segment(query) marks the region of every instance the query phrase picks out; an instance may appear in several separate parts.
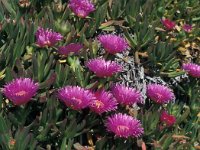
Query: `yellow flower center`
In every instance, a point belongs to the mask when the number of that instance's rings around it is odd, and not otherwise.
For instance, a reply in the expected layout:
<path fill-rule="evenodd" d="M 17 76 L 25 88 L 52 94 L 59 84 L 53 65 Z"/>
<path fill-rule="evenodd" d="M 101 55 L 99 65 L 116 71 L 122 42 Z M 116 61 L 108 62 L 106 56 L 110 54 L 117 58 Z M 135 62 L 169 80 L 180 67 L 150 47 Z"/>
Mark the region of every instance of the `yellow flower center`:
<path fill-rule="evenodd" d="M 82 13 L 80 13 L 76 15 L 79 16 L 77 17 L 83 18 L 86 16 Z"/>
<path fill-rule="evenodd" d="M 118 131 L 128 131 L 129 129 L 129 127 L 122 125 L 118 125 L 117 128 Z"/>
<path fill-rule="evenodd" d="M 51 44 L 52 43 L 48 40 L 49 41 L 45 41 L 44 44 L 45 45 L 50 46 Z"/>
<path fill-rule="evenodd" d="M 82 103 L 82 100 L 78 98 L 73 97 L 72 100 L 77 103 L 80 104 Z"/>
<path fill-rule="evenodd" d="M 21 91 L 20 91 L 14 94 L 17 96 L 23 96 L 27 94 L 27 92 L 23 90 Z"/>
<path fill-rule="evenodd" d="M 94 104 L 97 108 L 101 108 L 104 107 L 104 103 L 100 102 L 102 101 L 96 100 L 95 100 Z"/>
<path fill-rule="evenodd" d="M 163 97 L 162 96 L 160 93 L 156 93 L 156 94 L 159 99 Z"/>

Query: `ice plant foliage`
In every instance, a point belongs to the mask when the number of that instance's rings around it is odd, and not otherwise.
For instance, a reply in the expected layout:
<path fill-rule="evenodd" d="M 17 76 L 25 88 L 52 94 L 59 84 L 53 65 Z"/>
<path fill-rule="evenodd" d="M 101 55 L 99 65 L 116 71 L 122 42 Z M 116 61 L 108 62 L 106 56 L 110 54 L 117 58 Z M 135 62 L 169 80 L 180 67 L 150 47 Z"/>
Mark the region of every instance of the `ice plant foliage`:
<path fill-rule="evenodd" d="M 142 135 L 143 133 L 144 132 L 141 124 L 140 121 L 134 118 L 133 117 L 126 114 L 118 113 L 119 114 L 115 114 L 107 118 L 105 126 L 107 127 L 107 130 L 112 132 L 118 137 L 122 137 L 126 138 L 131 137 L 138 137 Z"/>
<path fill-rule="evenodd" d="M 113 86 L 112 91 L 113 94 L 116 99 L 117 99 L 118 103 L 125 105 L 131 105 L 135 103 L 140 103 L 142 98 L 141 93 L 135 89 L 130 87 L 126 87 L 126 86 L 119 84 L 117 84 Z"/>
<path fill-rule="evenodd" d="M 95 98 L 96 99 L 92 101 L 90 105 L 90 109 L 94 112 L 99 113 L 97 114 L 102 114 L 102 113 L 114 110 L 117 108 L 117 103 L 113 96 L 110 92 L 106 92 L 105 90 L 99 90 L 95 92 L 94 91 Z"/>
<path fill-rule="evenodd" d="M 98 39 L 103 46 L 105 50 L 109 53 L 114 54 L 121 52 L 122 52 L 128 48 L 128 45 L 125 39 L 119 36 L 111 34 L 106 34 L 108 35 L 100 35 L 98 38 Z"/>
<path fill-rule="evenodd" d="M 183 64 L 182 68 L 186 71 L 187 71 L 189 75 L 193 77 L 200 78 L 200 65 L 192 63 L 186 63 L 188 64 Z"/>
<path fill-rule="evenodd" d="M 176 24 L 174 24 L 176 23 L 168 19 L 161 19 L 162 24 L 164 25 L 167 30 L 171 30 L 174 29 Z"/>
<path fill-rule="evenodd" d="M 28 78 L 17 78 L 19 79 L 15 79 L 9 83 L 4 86 L 3 91 L 4 95 L 16 105 L 21 105 L 26 103 L 30 101 L 31 99 L 36 93 L 38 89 L 38 83 L 34 83 L 34 81 L 32 79 Z"/>
<path fill-rule="evenodd" d="M 186 32 L 190 32 L 192 29 L 192 25 L 186 24 L 183 25 L 183 30 Z"/>
<path fill-rule="evenodd" d="M 170 115 L 166 112 L 168 111 L 162 111 L 160 118 L 160 121 L 164 123 L 168 126 L 172 126 L 176 121 L 176 117 L 172 115 Z"/>
<path fill-rule="evenodd" d="M 122 71 L 122 66 L 118 65 L 116 62 L 112 61 L 106 61 L 105 59 L 101 58 L 94 58 L 96 59 L 92 59 L 88 61 L 86 65 L 90 70 L 96 74 L 96 76 L 101 77 L 109 77 L 121 71 Z"/>
<path fill-rule="evenodd" d="M 70 107 L 75 110 L 80 110 L 85 108 L 89 106 L 91 102 L 91 101 L 95 99 L 93 94 L 90 91 L 80 87 L 76 86 L 67 86 L 58 90 L 58 98 L 66 104 L 66 106 Z"/>
<path fill-rule="evenodd" d="M 58 53 L 62 55 L 69 55 L 71 53 L 78 53 L 79 52 L 82 47 L 83 49 L 83 45 L 78 43 L 71 43 L 71 44 L 64 46 L 59 47 L 58 49 Z"/>
<path fill-rule="evenodd" d="M 175 98 L 173 91 L 169 88 L 163 85 L 155 84 L 149 84 L 147 87 L 147 95 L 149 98 L 157 103 L 162 104 L 168 103 Z"/>
<path fill-rule="evenodd" d="M 95 9 L 94 5 L 88 0 L 70 0 L 69 3 L 69 7 L 78 17 L 83 18 L 84 18 L 89 15 L 89 13 L 93 12 Z"/>
<path fill-rule="evenodd" d="M 0 0 L 0 137 L 0 150 L 42 150 L 46 149 L 91 150 L 148 150 L 153 149 L 168 150 L 191 150 L 200 149 L 200 136 L 199 132 L 200 111 L 199 107 L 200 93 L 200 23 L 200 0 Z"/>
<path fill-rule="evenodd" d="M 49 47 L 54 46 L 57 42 L 62 40 L 63 38 L 63 37 L 60 33 L 54 32 L 53 33 L 52 29 L 45 29 L 41 27 L 39 27 L 36 33 L 36 43 L 39 47 L 43 47 L 47 46 Z"/>

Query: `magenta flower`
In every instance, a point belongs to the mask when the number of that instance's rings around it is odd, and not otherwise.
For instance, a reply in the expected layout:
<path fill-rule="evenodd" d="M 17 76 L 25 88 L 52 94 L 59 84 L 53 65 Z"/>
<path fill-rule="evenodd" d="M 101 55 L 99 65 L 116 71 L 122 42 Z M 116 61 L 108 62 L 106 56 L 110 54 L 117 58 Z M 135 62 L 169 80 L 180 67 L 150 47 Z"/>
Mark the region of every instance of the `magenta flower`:
<path fill-rule="evenodd" d="M 174 29 L 176 24 L 174 24 L 176 23 L 168 19 L 161 19 L 162 24 L 164 25 L 167 30 L 171 30 Z"/>
<path fill-rule="evenodd" d="M 94 58 L 96 59 L 92 59 L 88 61 L 86 65 L 90 70 L 96 74 L 96 76 L 101 77 L 109 77 L 113 75 L 118 72 L 122 71 L 122 66 L 119 65 L 113 61 L 105 61 L 105 59 L 101 58 Z"/>
<path fill-rule="evenodd" d="M 117 108 L 117 103 L 115 99 L 114 99 L 112 94 L 108 92 L 107 92 L 104 90 L 99 90 L 94 93 L 96 99 L 92 101 L 90 105 L 90 109 L 94 112 L 95 112 L 99 114 L 103 114 L 102 113 L 114 110 Z"/>
<path fill-rule="evenodd" d="M 170 115 L 166 112 L 168 111 L 162 111 L 161 115 L 160 116 L 160 121 L 164 123 L 168 126 L 172 126 L 176 121 L 176 117 L 172 115 Z"/>
<path fill-rule="evenodd" d="M 75 43 L 71 43 L 71 44 L 64 46 L 59 47 L 58 49 L 58 53 L 62 55 L 67 55 L 71 53 L 78 53 L 80 50 L 81 48 L 82 50 L 83 46 L 82 44 Z"/>
<path fill-rule="evenodd" d="M 93 12 L 95 9 L 94 5 L 88 0 L 70 0 L 69 3 L 69 7 L 78 17 L 83 18 L 84 18 L 89 15 L 89 13 Z"/>
<path fill-rule="evenodd" d="M 120 104 L 127 105 L 131 105 L 135 103 L 140 103 L 142 99 L 142 96 L 140 92 L 133 88 L 124 86 L 119 84 L 117 84 L 112 88 L 112 92 L 114 96 Z"/>
<path fill-rule="evenodd" d="M 66 104 L 66 106 L 70 107 L 75 110 L 80 110 L 85 108 L 89 106 L 92 100 L 93 101 L 95 99 L 94 95 L 88 90 L 86 90 L 80 87 L 76 86 L 67 86 L 58 90 L 58 98 Z"/>
<path fill-rule="evenodd" d="M 185 32 L 190 32 L 192 29 L 192 25 L 186 24 L 184 24 L 183 29 Z"/>
<path fill-rule="evenodd" d="M 38 83 L 34 83 L 30 78 L 17 78 L 19 79 L 15 79 L 9 83 L 4 86 L 3 91 L 4 95 L 9 99 L 16 105 L 22 105 L 30 101 L 32 97 L 36 94 L 37 91 L 39 86 Z"/>
<path fill-rule="evenodd" d="M 169 88 L 165 86 L 157 84 L 149 84 L 147 87 L 147 95 L 149 98 L 157 103 L 162 104 L 168 103 L 175 98 L 175 96 L 172 90 Z"/>
<path fill-rule="evenodd" d="M 200 65 L 192 63 L 186 63 L 188 64 L 183 64 L 182 68 L 186 71 L 189 72 L 187 73 L 193 77 L 200 78 Z"/>
<path fill-rule="evenodd" d="M 59 41 L 63 39 L 63 37 L 60 33 L 54 32 L 50 29 L 46 29 L 46 30 L 43 28 L 39 27 L 36 33 L 36 41 L 37 39 L 36 43 L 39 47 L 52 46 L 53 46 Z"/>
<path fill-rule="evenodd" d="M 109 53 L 114 54 L 121 52 L 122 52 L 128 48 L 128 44 L 125 39 L 119 36 L 111 34 L 106 34 L 108 35 L 100 35 L 98 38 L 98 39 L 103 46 L 105 50 Z"/>
<path fill-rule="evenodd" d="M 140 121 L 136 119 L 131 116 L 125 114 L 119 113 L 113 115 L 107 119 L 105 125 L 107 128 L 107 130 L 113 132 L 118 137 L 122 137 L 127 138 L 131 136 L 132 137 L 138 137 L 142 135 L 143 133 L 144 132 L 142 127 Z"/>

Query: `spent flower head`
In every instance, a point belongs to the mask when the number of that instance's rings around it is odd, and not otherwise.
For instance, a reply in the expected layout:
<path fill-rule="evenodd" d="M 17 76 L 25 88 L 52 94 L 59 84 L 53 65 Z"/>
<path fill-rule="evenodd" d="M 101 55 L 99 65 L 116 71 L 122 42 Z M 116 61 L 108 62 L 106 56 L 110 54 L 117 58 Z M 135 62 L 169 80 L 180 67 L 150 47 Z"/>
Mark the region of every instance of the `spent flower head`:
<path fill-rule="evenodd" d="M 172 21 L 168 19 L 161 19 L 162 24 L 164 25 L 167 30 L 171 30 L 175 28 L 176 25 L 175 22 Z"/>
<path fill-rule="evenodd" d="M 192 25 L 186 24 L 183 25 L 183 30 L 186 32 L 190 32 L 192 29 Z"/>
<path fill-rule="evenodd" d="M 163 110 L 165 111 L 162 111 L 160 117 L 160 121 L 166 124 L 168 127 L 173 125 L 176 121 L 176 117 L 172 115 L 169 115 L 167 111 Z"/>

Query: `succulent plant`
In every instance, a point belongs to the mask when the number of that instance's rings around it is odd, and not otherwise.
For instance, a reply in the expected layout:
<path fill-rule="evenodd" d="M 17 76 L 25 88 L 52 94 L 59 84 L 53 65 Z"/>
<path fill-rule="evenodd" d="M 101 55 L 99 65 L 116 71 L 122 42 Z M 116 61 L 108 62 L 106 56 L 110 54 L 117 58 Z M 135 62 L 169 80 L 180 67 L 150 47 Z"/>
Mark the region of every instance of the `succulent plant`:
<path fill-rule="evenodd" d="M 0 96 L 0 149 L 7 150 L 34 150 L 53 149 L 57 150 L 86 149 L 108 150 L 113 149 L 125 150 L 136 149 L 161 149 L 165 150 L 172 149 L 200 149 L 200 128 L 199 124 L 200 118 L 200 85 L 199 74 L 200 54 L 199 50 L 200 38 L 199 8 L 200 2 L 196 0 L 171 1 L 159 0 L 73 0 L 45 0 L 41 1 L 35 0 L 0 0 L 0 83 L 1 87 Z"/>

